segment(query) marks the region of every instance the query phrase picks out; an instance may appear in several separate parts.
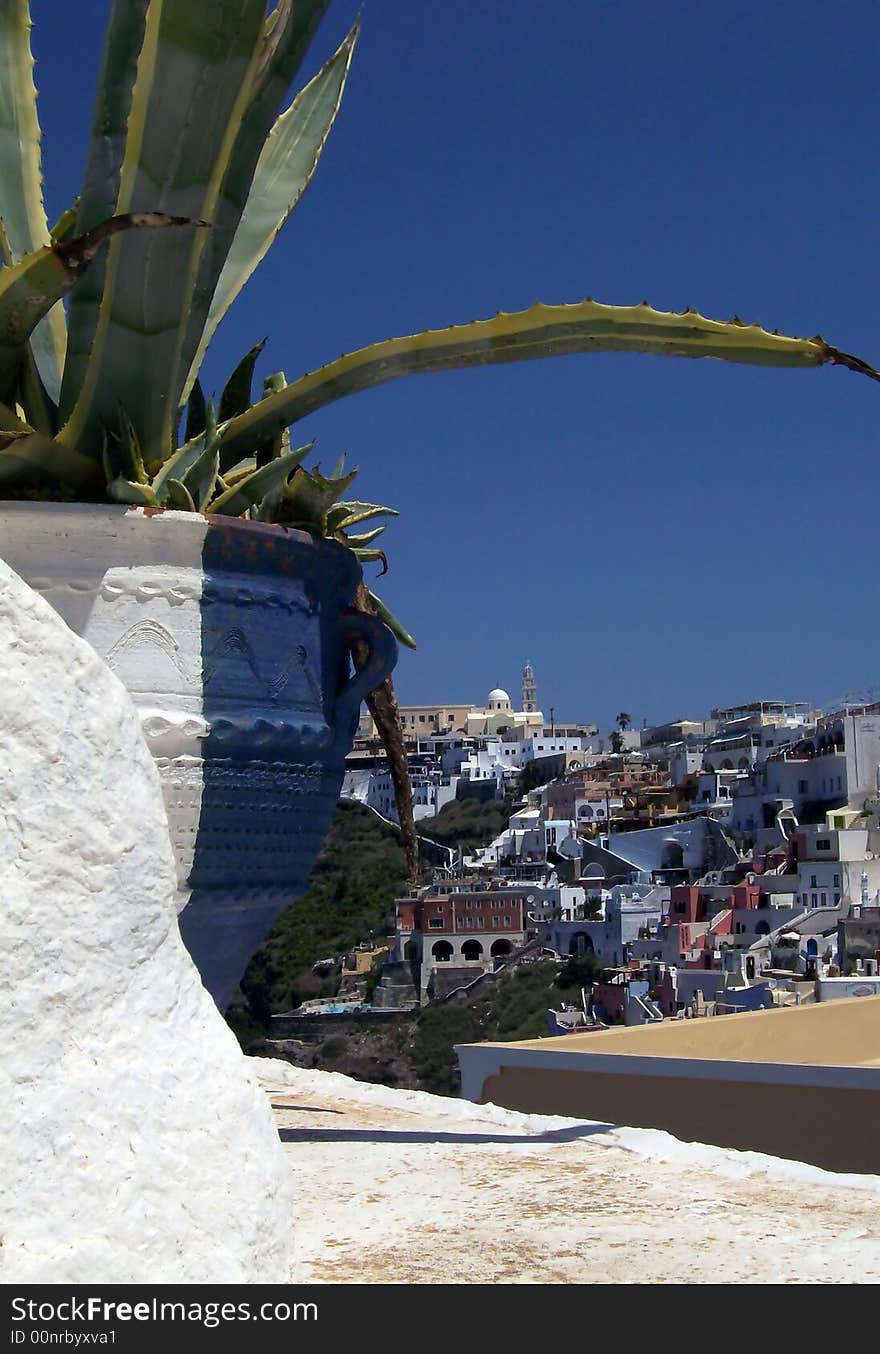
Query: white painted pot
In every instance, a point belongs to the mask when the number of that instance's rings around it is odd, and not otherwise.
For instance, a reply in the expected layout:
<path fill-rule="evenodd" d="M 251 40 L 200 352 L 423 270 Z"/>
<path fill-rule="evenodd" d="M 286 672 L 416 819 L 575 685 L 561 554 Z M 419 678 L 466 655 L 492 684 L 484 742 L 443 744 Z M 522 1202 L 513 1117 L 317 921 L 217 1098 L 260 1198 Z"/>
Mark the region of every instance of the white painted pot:
<path fill-rule="evenodd" d="M 224 1010 L 252 953 L 284 907 L 303 892 L 338 798 L 345 756 L 351 745 L 361 699 L 393 669 L 396 644 L 384 625 L 351 609 L 361 571 L 352 553 L 337 543 L 276 526 L 169 511 L 81 504 L 0 503 L 0 554 L 105 659 L 131 693 L 159 771 L 178 868 L 181 932 L 217 1004 Z M 367 666 L 352 676 L 349 654 L 353 639 L 364 641 L 371 652 Z"/>

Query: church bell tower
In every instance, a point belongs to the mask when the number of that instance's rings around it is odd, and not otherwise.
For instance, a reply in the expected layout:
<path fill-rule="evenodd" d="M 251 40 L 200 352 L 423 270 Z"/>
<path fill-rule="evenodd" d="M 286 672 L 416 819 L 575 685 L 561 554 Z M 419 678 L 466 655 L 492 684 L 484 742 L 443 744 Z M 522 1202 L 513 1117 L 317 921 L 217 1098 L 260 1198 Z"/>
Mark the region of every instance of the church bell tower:
<path fill-rule="evenodd" d="M 522 703 L 521 708 L 523 712 L 529 713 L 537 711 L 537 699 L 535 677 L 531 664 L 527 661 L 523 669 L 522 686 Z"/>

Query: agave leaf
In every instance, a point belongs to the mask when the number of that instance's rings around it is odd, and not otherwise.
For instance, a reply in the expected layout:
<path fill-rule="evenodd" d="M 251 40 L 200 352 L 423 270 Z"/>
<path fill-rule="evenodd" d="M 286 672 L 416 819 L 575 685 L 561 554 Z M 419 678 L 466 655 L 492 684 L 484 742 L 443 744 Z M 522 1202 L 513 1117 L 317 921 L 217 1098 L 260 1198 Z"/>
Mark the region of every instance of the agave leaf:
<path fill-rule="evenodd" d="M 345 532 L 345 540 L 349 547 L 353 549 L 365 547 L 378 538 L 386 529 L 386 525 L 383 525 L 368 532 L 355 535 L 349 535 Z"/>
<path fill-rule="evenodd" d="M 179 480 L 172 478 L 167 482 L 167 503 L 171 508 L 183 511 L 193 512 L 197 511 L 195 503 L 189 489 Z"/>
<path fill-rule="evenodd" d="M 257 47 L 254 77 L 247 107 L 242 117 L 223 182 L 222 191 L 211 216 L 213 228 L 201 259 L 182 348 L 179 376 L 183 398 L 200 366 L 194 359 L 201 340 L 218 281 L 225 264 L 250 191 L 256 167 L 268 136 L 329 0 L 282 0 L 265 23 Z"/>
<path fill-rule="evenodd" d="M 407 647 L 414 649 L 418 648 L 416 642 L 409 632 L 405 630 L 399 620 L 371 590 L 367 589 L 368 596 L 378 618 L 383 621 L 399 640 Z"/>
<path fill-rule="evenodd" d="M 219 419 L 224 421 L 248 409 L 251 404 L 251 393 L 254 369 L 257 360 L 264 348 L 267 340 L 264 338 L 247 352 L 238 364 L 227 382 L 222 393 L 219 406 Z"/>
<path fill-rule="evenodd" d="M 156 506 L 156 499 L 151 487 L 139 482 L 131 481 L 120 475 L 108 482 L 107 491 L 110 497 L 118 502 L 143 506 Z"/>
<path fill-rule="evenodd" d="M 186 408 L 185 441 L 189 442 L 199 436 L 205 431 L 206 423 L 206 403 L 204 393 L 200 383 L 197 379 L 189 395 Z"/>
<path fill-rule="evenodd" d="M 291 481 L 283 493 L 283 504 L 279 505 L 280 517 L 286 524 L 317 534 L 332 535 L 335 528 L 332 522 L 332 513 L 340 495 L 351 484 L 358 472 L 356 468 L 347 475 L 333 479 L 325 478 L 316 467 L 311 473 L 303 469 Z"/>
<path fill-rule="evenodd" d="M 0 216 L 4 221 L 14 259 L 19 260 L 50 242 L 43 201 L 40 156 L 40 135 L 33 78 L 33 58 L 30 45 L 30 18 L 28 0 L 0 0 Z M 33 338 L 33 351 L 42 381 L 53 403 L 58 401 L 66 343 L 66 332 L 63 308 L 56 304 L 38 326 Z"/>
<path fill-rule="evenodd" d="M 30 342 L 24 344 L 19 375 L 19 399 L 26 421 L 37 431 L 53 438 L 58 430 L 58 412 L 56 406 L 49 396 L 44 385 L 38 369 Z"/>
<path fill-rule="evenodd" d="M 65 210 L 50 229 L 49 235 L 52 244 L 61 244 L 74 235 L 80 201 L 78 198 L 72 207 Z M 102 219 L 106 219 L 113 214 L 112 209 Z"/>
<path fill-rule="evenodd" d="M 0 483 L 20 485 L 37 486 L 48 483 L 56 487 L 60 484 L 86 492 L 97 491 L 100 486 L 98 468 L 94 460 L 29 427 L 9 410 L 3 406 L 0 416 Z"/>
<path fill-rule="evenodd" d="M 523 312 L 496 315 L 493 319 L 387 340 L 345 355 L 259 402 L 230 423 L 223 438 L 230 453 L 268 436 L 335 400 L 401 376 L 575 353 L 616 351 L 690 357 L 708 357 L 763 366 L 817 367 L 827 363 L 843 365 L 879 380 L 880 374 L 861 360 L 842 353 L 820 338 L 800 339 L 769 333 L 759 326 L 713 321 L 691 310 L 682 314 L 655 311 L 649 305 L 611 307 L 590 300 L 569 305 L 536 305 Z"/>
<path fill-rule="evenodd" d="M 348 543 L 356 557 L 359 561 L 364 562 L 382 561 L 384 566 L 382 573 L 388 572 L 387 556 L 384 551 L 380 549 L 367 549 L 351 547 L 350 540 Z"/>
<path fill-rule="evenodd" d="M 129 110 L 124 153 L 119 175 L 117 211 L 172 211 L 195 220 L 212 221 L 229 161 L 252 91 L 265 12 L 264 0 L 150 0 Z M 66 387 L 62 413 L 76 396 L 67 426 L 71 440 L 87 442 L 101 426 L 112 427 L 118 400 L 127 408 L 148 461 L 165 458 L 171 446 L 183 382 L 177 375 L 195 282 L 208 231 L 146 237 L 139 234 L 113 240 L 108 254 L 104 288 L 90 355 L 79 395 Z"/>
<path fill-rule="evenodd" d="M 202 482 L 198 503 L 199 511 L 203 513 L 207 513 L 211 501 L 217 491 L 219 480 L 219 443 L 218 449 L 215 453 L 208 473 Z"/>
<path fill-rule="evenodd" d="M 359 472 L 358 467 L 354 467 L 350 472 L 341 476 L 324 477 L 317 466 L 310 472 L 316 484 L 329 496 L 329 502 L 337 503 L 340 496 L 355 480 Z"/>
<path fill-rule="evenodd" d="M 238 463 L 229 470 L 226 474 L 222 476 L 222 481 L 225 487 L 231 487 L 242 479 L 251 474 L 258 468 L 256 458 L 250 457 Z"/>
<path fill-rule="evenodd" d="M 24 348 L 39 321 L 63 295 L 71 289 L 82 271 L 91 263 L 104 241 L 109 237 L 132 228 L 187 224 L 171 217 L 142 214 L 123 214 L 109 219 L 85 234 L 65 243 L 42 246 L 16 263 L 0 268 L 0 393 L 9 400 L 24 354 Z"/>
<path fill-rule="evenodd" d="M 328 494 L 305 469 L 301 468 L 290 480 L 283 491 L 283 498 L 278 517 L 284 524 L 315 534 L 324 535 L 327 531 L 327 514 L 334 501 L 333 496 Z"/>
<path fill-rule="evenodd" d="M 186 443 L 165 460 L 160 469 L 153 478 L 152 483 L 159 501 L 163 501 L 167 493 L 167 487 L 172 477 L 181 482 L 189 468 L 204 454 L 208 435 L 206 429 L 200 435 L 191 441 Z"/>
<path fill-rule="evenodd" d="M 340 529 L 347 531 L 349 527 L 378 516 L 400 516 L 399 512 L 392 508 L 378 505 L 355 503 L 339 503 L 338 508 L 343 511 L 336 525 Z"/>
<path fill-rule="evenodd" d="M 194 378 L 217 326 L 268 250 L 300 200 L 315 171 L 325 143 L 338 111 L 360 28 L 359 18 L 335 54 L 275 122 L 260 155 L 248 196 L 212 298 L 197 349 L 191 361 L 187 385 Z"/>
<path fill-rule="evenodd" d="M 118 481 L 120 489 L 129 483 L 149 487 L 148 501 L 157 502 L 155 492 L 146 473 L 134 431 L 124 411 L 120 409 L 119 417 L 121 429 L 120 433 L 104 431 L 102 443 L 102 460 L 105 479 L 108 486 Z"/>
<path fill-rule="evenodd" d="M 339 458 L 331 474 L 331 479 L 340 479 L 344 472 L 345 458 L 344 452 Z"/>
<path fill-rule="evenodd" d="M 215 490 L 219 474 L 219 437 L 217 433 L 212 409 L 209 405 L 209 426 L 206 432 L 204 449 L 185 471 L 174 478 L 184 485 L 201 512 L 210 500 Z"/>
<path fill-rule="evenodd" d="M 210 513 L 238 516 L 254 505 L 258 504 L 279 484 L 283 485 L 289 476 L 312 447 L 312 442 L 274 460 L 240 481 L 215 499 L 210 507 Z"/>
<path fill-rule="evenodd" d="M 53 437 L 58 428 L 57 409 L 45 389 L 36 364 L 29 340 L 21 348 L 18 354 L 10 354 L 5 378 L 0 377 L 0 391 L 5 394 L 9 404 L 17 403 L 21 406 L 25 422 L 36 431 Z M 5 268 L 14 265 L 14 256 L 4 224 L 0 218 L 0 260 Z"/>
<path fill-rule="evenodd" d="M 76 229 L 84 232 L 111 216 L 117 210 L 121 171 L 139 57 L 144 41 L 147 10 L 151 0 L 112 0 L 102 54 L 85 176 L 77 210 Z M 70 298 L 68 306 L 68 339 L 60 401 L 62 419 L 68 417 L 84 382 L 99 317 L 100 304 L 106 277 L 106 258 L 100 258 L 88 275 L 79 281 Z"/>

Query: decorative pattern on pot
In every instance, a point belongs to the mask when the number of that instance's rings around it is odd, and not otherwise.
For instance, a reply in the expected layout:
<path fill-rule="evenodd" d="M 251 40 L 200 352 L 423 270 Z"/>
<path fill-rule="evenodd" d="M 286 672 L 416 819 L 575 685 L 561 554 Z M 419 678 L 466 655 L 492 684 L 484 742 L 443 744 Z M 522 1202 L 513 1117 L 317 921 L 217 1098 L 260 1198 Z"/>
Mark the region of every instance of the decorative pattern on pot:
<path fill-rule="evenodd" d="M 338 544 L 272 525 L 111 506 L 16 504 L 0 505 L 4 558 L 101 654 L 131 692 L 161 778 L 178 872 L 182 935 L 220 1009 L 226 1006 L 251 955 L 282 909 L 303 892 L 336 804 L 362 698 L 392 670 L 396 655 L 394 638 L 380 622 L 351 609 L 361 571 L 351 552 Z M 368 665 L 352 676 L 349 650 L 357 637 L 371 650 Z"/>

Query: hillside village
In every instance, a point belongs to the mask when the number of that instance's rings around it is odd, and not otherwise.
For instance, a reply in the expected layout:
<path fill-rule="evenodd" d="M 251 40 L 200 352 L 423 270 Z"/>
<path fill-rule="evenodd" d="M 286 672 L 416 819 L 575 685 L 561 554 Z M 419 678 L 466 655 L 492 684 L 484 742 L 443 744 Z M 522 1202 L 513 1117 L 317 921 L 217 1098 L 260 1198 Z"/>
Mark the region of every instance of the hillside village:
<path fill-rule="evenodd" d="M 500 686 L 483 703 L 400 708 L 423 853 L 423 882 L 388 902 L 383 936 L 378 926 L 343 954 L 313 956 L 318 994 L 263 1013 L 272 1049 L 311 1066 L 322 1038 L 365 1036 L 438 1007 L 492 1002 L 498 983 L 532 968 L 570 975 L 568 984 L 536 983 L 525 1030 L 550 1034 L 759 1010 L 880 992 L 880 703 L 853 704 L 824 713 L 797 702 L 757 701 L 637 730 L 624 712 L 612 732 L 602 735 L 595 724 L 560 724 L 539 709 L 534 669 L 525 664 L 519 709 Z M 392 828 L 397 817 L 384 750 L 366 716 L 347 764 L 343 796 Z M 466 821 L 494 822 L 498 830 L 475 846 L 440 827 Z"/>

